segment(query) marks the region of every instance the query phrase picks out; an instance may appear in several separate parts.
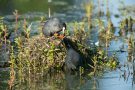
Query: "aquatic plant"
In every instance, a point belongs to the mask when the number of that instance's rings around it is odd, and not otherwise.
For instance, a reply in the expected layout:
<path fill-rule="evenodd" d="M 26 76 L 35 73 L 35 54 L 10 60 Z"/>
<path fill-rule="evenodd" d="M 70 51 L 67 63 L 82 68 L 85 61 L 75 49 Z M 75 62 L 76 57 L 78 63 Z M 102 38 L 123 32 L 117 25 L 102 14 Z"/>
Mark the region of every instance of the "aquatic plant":
<path fill-rule="evenodd" d="M 5 44 L 6 46 L 7 39 L 6 38 L 8 34 L 7 32 L 7 28 L 6 25 L 3 24 L 3 17 L 1 17 L 0 20 L 0 39 L 1 43 L 0 41 L 1 44 Z"/>
<path fill-rule="evenodd" d="M 130 17 L 128 17 L 124 19 L 120 22 L 119 29 L 120 27 L 120 32 L 118 33 L 122 34 L 123 32 L 127 33 L 129 31 L 133 32 L 133 25 L 135 22 L 134 17 L 133 19 L 130 15 Z"/>
<path fill-rule="evenodd" d="M 15 67 L 15 59 L 13 47 L 12 45 L 11 47 L 10 60 L 9 64 L 10 62 L 10 78 L 8 82 L 9 86 L 9 89 L 12 90 L 13 85 L 14 87 L 14 82 L 16 77 L 15 76 L 15 69 L 14 71 Z"/>
<path fill-rule="evenodd" d="M 88 29 L 90 29 L 92 25 L 91 16 L 92 18 L 93 10 L 93 4 L 94 3 L 91 2 L 87 3 L 84 5 L 86 13 L 87 20 L 88 24 Z"/>
<path fill-rule="evenodd" d="M 15 17 L 15 33 L 17 36 L 18 26 L 18 19 L 19 17 L 18 10 L 15 10 L 13 13 L 13 14 Z"/>
<path fill-rule="evenodd" d="M 8 26 L 4 24 L 3 21 L 3 17 L 0 17 L 0 67 L 5 67 L 9 66 L 8 59 L 9 61 L 9 55 L 10 51 L 9 53 L 10 49 L 10 41 L 8 40 L 9 38 L 9 33 L 7 29 L 9 29 L 6 27 Z"/>

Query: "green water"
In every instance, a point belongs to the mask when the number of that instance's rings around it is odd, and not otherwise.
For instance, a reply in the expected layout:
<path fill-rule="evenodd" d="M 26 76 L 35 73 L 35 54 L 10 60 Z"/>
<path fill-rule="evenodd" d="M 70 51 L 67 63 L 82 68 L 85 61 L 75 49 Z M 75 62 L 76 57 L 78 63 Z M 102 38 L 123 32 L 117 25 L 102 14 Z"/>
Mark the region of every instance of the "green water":
<path fill-rule="evenodd" d="M 52 2 L 48 2 L 48 0 L 39 0 L 41 1 L 37 0 L 0 0 L 0 14 L 3 15 L 12 14 L 12 13 L 15 9 L 19 11 L 21 15 L 22 14 L 30 12 L 43 12 L 47 13 L 48 12 L 48 8 L 51 8 L 52 12 L 60 12 L 62 9 L 62 11 L 70 5 L 73 5 L 74 3 L 74 1 L 72 0 L 52 0 Z"/>

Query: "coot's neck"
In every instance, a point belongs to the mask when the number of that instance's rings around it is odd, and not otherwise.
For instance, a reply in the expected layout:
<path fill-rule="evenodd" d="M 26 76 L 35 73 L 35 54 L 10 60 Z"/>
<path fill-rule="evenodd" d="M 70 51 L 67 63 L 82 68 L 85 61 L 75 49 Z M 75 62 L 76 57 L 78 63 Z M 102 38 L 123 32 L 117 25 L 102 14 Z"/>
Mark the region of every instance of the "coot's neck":
<path fill-rule="evenodd" d="M 73 48 L 72 47 L 70 43 L 70 40 L 69 39 L 65 37 L 64 39 L 63 37 L 63 42 L 66 48 L 67 49 Z"/>

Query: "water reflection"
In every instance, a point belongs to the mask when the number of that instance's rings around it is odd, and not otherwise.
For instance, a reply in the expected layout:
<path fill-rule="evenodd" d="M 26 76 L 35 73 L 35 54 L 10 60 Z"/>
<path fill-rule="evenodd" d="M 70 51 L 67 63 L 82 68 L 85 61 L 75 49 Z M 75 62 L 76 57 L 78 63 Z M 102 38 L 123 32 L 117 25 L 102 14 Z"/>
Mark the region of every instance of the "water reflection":
<path fill-rule="evenodd" d="M 68 74 L 66 75 L 62 72 L 48 73 L 44 75 L 43 76 L 39 74 L 40 75 L 30 76 L 32 77 L 27 77 L 23 80 L 21 81 L 20 82 L 18 78 L 16 82 L 16 83 L 13 88 L 13 89 L 18 90 L 22 89 L 39 90 L 100 90 L 112 90 L 116 89 L 123 90 L 134 90 L 135 87 L 133 83 L 134 83 L 134 80 L 135 76 L 130 73 L 129 70 L 126 69 L 126 67 L 121 69 L 116 69 L 118 70 L 110 72 L 106 72 L 102 77 L 95 77 L 91 78 L 91 79 L 85 76 L 85 77 L 80 76 L 76 75 L 70 75 Z M 133 80 L 132 82 L 132 78 L 133 76 Z"/>
<path fill-rule="evenodd" d="M 86 77 L 79 76 L 74 74 L 74 75 L 69 74 L 65 74 L 62 72 L 55 72 L 53 73 L 48 73 L 44 75 L 43 76 L 39 74 L 40 75 L 30 76 L 32 77 L 27 77 L 23 80 L 19 81 L 19 79 L 16 79 L 16 82 L 12 89 L 15 90 L 29 89 L 32 90 L 97 90 L 99 87 L 100 89 L 98 80 L 97 78 L 89 79 Z"/>
<path fill-rule="evenodd" d="M 48 73 L 43 75 L 43 76 L 39 74 L 39 75 L 32 76 L 30 77 L 26 77 L 24 80 L 24 82 L 20 82 L 18 81 L 19 83 L 15 86 L 14 87 L 15 90 L 20 90 L 21 87 L 21 89 L 25 88 L 33 90 L 43 90 L 41 89 L 48 90 L 75 90 L 80 88 L 86 81 L 84 78 L 85 77 L 79 77 L 76 75 L 71 75 L 67 74 L 66 76 L 63 72 L 56 72 L 52 73 Z"/>

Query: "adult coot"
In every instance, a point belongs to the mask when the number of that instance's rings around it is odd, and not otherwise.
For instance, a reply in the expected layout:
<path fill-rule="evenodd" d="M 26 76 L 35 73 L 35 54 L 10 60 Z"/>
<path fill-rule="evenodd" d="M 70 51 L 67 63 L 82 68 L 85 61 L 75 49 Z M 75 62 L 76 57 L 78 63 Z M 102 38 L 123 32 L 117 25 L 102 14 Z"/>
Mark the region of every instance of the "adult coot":
<path fill-rule="evenodd" d="M 82 58 L 80 54 L 74 49 L 71 43 L 71 40 L 65 37 L 63 40 L 63 42 L 67 50 L 67 54 L 65 60 L 64 66 L 64 70 L 72 71 L 75 70 L 76 70 L 80 67 L 78 66 L 82 66 Z"/>
<path fill-rule="evenodd" d="M 66 25 L 66 24 L 57 18 L 51 18 L 45 22 L 43 26 L 43 30 L 42 28 L 43 33 L 46 37 L 50 37 L 54 35 L 55 34 L 57 34 L 57 36 L 62 35 L 60 33 L 62 30 L 63 32 L 62 36 L 63 35 L 65 35 Z"/>

